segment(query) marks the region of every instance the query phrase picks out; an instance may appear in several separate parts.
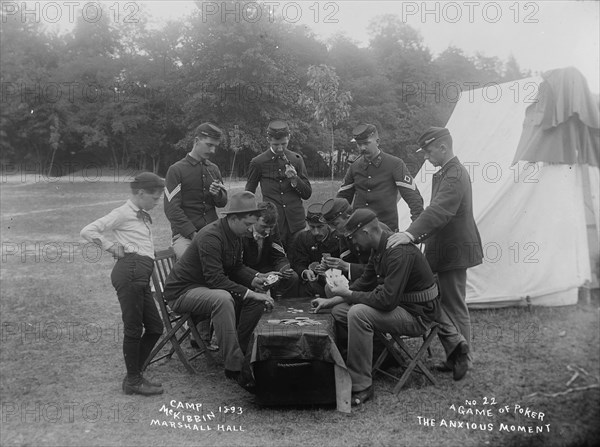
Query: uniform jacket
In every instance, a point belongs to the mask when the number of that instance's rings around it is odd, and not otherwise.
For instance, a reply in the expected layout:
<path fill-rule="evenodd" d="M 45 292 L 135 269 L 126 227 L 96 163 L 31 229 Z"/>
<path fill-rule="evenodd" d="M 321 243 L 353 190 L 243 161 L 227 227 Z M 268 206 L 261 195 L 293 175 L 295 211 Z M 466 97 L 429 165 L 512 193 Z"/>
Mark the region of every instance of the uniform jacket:
<path fill-rule="evenodd" d="M 360 277 L 364 271 L 370 257 L 370 252 L 361 251 L 352 242 L 350 238 L 342 237 L 340 239 L 342 247 L 340 257 L 343 260 L 350 263 L 348 276 L 350 281 L 353 281 Z M 392 232 L 388 226 L 384 222 L 379 222 L 379 225 L 382 230 L 386 232 Z"/>
<path fill-rule="evenodd" d="M 468 171 L 455 156 L 450 160 L 433 176 L 431 203 L 415 221 L 411 224 L 407 230 L 415 239 L 416 244 L 425 240 L 425 254 L 434 272 L 446 271 L 456 269 L 464 269 L 481 264 L 483 257 L 481 239 L 474 219 L 472 205 L 472 188 Z"/>
<path fill-rule="evenodd" d="M 389 154 L 380 151 L 379 155 L 370 163 L 363 155 L 350 165 L 337 195 L 352 204 L 354 209 L 363 208 L 369 208 L 377 214 L 378 219 L 386 224 L 395 232 L 398 228 L 397 195 L 399 193 L 409 206 L 412 220 L 417 218 L 423 210 L 423 200 L 405 164 L 401 159 Z"/>
<path fill-rule="evenodd" d="M 242 238 L 243 244 L 243 260 L 244 264 L 258 271 L 265 273 L 274 270 L 280 271 L 286 265 L 291 265 L 289 261 L 280 239 L 277 229 L 275 228 L 273 232 L 264 238 L 262 251 L 260 257 L 258 255 L 259 251 L 258 242 L 254 239 L 252 231 L 248 231 L 248 234 Z"/>
<path fill-rule="evenodd" d="M 190 289 L 198 287 L 206 287 L 212 289 L 220 289 L 228 291 L 236 301 L 241 301 L 245 296 L 257 271 L 244 265 L 242 261 L 242 241 L 230 229 L 226 218 L 222 218 L 201 229 L 194 238 L 190 246 L 174 266 L 166 280 L 164 293 L 167 300 L 175 300 Z"/>
<path fill-rule="evenodd" d="M 296 187 L 291 186 L 291 180 L 285 176 L 285 160 L 275 155 L 273 151 L 269 149 L 251 160 L 248 174 L 248 179 L 245 189 L 254 193 L 260 183 L 263 199 L 276 205 L 279 217 L 278 222 L 280 233 L 284 233 L 284 226 L 286 222 L 291 233 L 303 230 L 306 226 L 304 207 L 302 201 L 310 198 L 312 191 L 303 159 L 299 154 L 288 150 L 284 151 L 285 156 L 296 170 L 298 178 Z"/>
<path fill-rule="evenodd" d="M 435 281 L 433 273 L 421 251 L 414 244 L 402 245 L 386 250 L 386 244 L 391 232 L 384 231 L 377 249 L 372 251 L 369 260 L 361 277 L 351 285 L 352 294 L 346 301 L 352 304 L 364 304 L 387 313 L 400 305 L 414 316 L 426 318 L 431 322 L 436 320 L 439 314 L 439 298 L 422 303 L 403 302 L 403 293 L 423 291 L 432 286 Z"/>
<path fill-rule="evenodd" d="M 341 241 L 342 235 L 331 229 L 328 235 L 323 241 L 317 241 L 308 229 L 299 233 L 296 238 L 290 254 L 292 261 L 292 267 L 300 277 L 303 271 L 307 269 L 312 262 L 320 262 L 322 258 L 322 253 L 329 253 L 331 256 L 340 258 L 340 250 L 343 246 Z"/>
<path fill-rule="evenodd" d="M 179 234 L 190 239 L 192 233 L 200 229 L 218 218 L 215 207 L 224 207 L 227 203 L 227 192 L 221 189 L 216 197 L 209 193 L 210 186 L 214 179 L 222 182 L 222 176 L 217 165 L 207 160 L 203 162 L 197 160 L 189 155 L 169 167 L 165 181 L 164 208 L 165 213 L 170 222 L 173 236 Z"/>

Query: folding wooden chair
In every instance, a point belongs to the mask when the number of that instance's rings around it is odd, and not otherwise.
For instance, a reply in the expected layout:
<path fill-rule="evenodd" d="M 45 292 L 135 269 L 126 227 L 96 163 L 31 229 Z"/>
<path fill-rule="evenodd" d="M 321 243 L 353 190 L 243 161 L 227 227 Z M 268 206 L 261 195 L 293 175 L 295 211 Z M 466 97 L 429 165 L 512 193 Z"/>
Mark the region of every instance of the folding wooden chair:
<path fill-rule="evenodd" d="M 406 342 L 407 339 L 418 338 L 395 334 L 375 333 L 385 345 L 385 348 L 378 358 L 373 367 L 373 376 L 376 372 L 380 372 L 398 381 L 393 390 L 395 394 L 398 393 L 410 376 L 413 371 L 424 374 L 433 385 L 437 387 L 437 382 L 423 361 L 426 351 L 431 356 L 430 346 L 438 332 L 438 327 L 435 323 L 426 334 L 422 336 L 423 342 L 416 354 L 410 348 Z M 390 373 L 379 368 L 390 353 L 397 360 L 400 365 L 407 364 L 396 346 L 402 350 L 410 360 L 401 377 L 397 377 Z"/>
<path fill-rule="evenodd" d="M 193 374 L 197 372 L 190 362 L 201 355 L 205 354 L 208 365 L 213 366 L 215 361 L 198 332 L 191 313 L 178 314 L 171 310 L 163 296 L 164 286 L 166 279 L 174 264 L 176 259 L 175 253 L 172 248 L 155 252 L 154 269 L 152 275 L 152 280 L 154 288 L 154 297 L 159 309 L 166 332 L 155 346 L 142 367 L 142 372 L 150 364 L 165 358 L 171 358 L 173 353 L 177 353 L 178 357 L 189 372 Z M 201 350 L 188 357 L 180 345 L 191 335 Z M 157 356 L 169 341 L 171 345 L 170 351 L 165 355 Z"/>

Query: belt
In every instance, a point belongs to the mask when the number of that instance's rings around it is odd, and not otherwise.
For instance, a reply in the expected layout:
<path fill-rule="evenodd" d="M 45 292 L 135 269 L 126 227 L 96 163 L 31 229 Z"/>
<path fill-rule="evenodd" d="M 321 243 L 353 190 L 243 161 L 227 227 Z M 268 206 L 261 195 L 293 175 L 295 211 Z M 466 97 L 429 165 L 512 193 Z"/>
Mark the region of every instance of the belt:
<path fill-rule="evenodd" d="M 427 289 L 422 291 L 405 293 L 402 296 L 402 302 L 409 303 L 421 303 L 431 301 L 435 299 L 438 295 L 438 288 L 435 282 L 432 286 Z"/>

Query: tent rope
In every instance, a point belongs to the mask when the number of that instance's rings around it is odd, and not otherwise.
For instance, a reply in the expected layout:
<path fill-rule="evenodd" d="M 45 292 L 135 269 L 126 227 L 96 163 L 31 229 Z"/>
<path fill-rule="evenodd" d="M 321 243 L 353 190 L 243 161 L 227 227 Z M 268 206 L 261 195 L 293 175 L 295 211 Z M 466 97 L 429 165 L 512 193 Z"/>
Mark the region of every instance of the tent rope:
<path fill-rule="evenodd" d="M 573 388 L 568 388 L 567 390 L 554 393 L 535 392 L 524 397 L 524 399 L 528 399 L 537 396 L 556 397 L 578 391 L 584 391 L 586 390 L 600 388 L 600 383 L 596 383 L 585 386 L 581 386 Z M 566 386 L 570 387 L 573 382 L 579 377 L 583 375 L 582 374 L 593 379 L 597 382 L 600 382 L 599 376 L 594 376 L 590 374 L 584 369 L 576 365 L 567 365 L 566 368 L 573 373 L 572 377 L 566 382 Z"/>

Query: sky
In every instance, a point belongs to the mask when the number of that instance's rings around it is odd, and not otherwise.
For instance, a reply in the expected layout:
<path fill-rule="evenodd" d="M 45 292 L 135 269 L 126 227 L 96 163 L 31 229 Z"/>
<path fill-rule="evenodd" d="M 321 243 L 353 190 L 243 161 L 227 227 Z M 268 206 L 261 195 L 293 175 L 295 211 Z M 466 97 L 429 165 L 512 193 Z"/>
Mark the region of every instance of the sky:
<path fill-rule="evenodd" d="M 421 1 L 267 1 L 264 8 L 253 2 L 255 14 L 267 15 L 271 12 L 284 21 L 305 26 L 314 32 L 322 41 L 338 33 L 343 33 L 365 47 L 369 42 L 368 26 L 372 19 L 383 14 L 394 14 L 421 33 L 425 44 L 435 56 L 450 46 L 459 47 L 467 56 L 474 56 L 478 51 L 488 57 L 496 56 L 505 62 L 512 54 L 522 70 L 530 70 L 535 74 L 554 68 L 574 66 L 584 74 L 592 91 L 598 93 L 600 88 L 600 2 L 571 0 L 567 1 Z M 181 17 L 199 8 L 206 14 L 220 15 L 223 20 L 253 20 L 252 16 L 245 15 L 238 11 L 227 11 L 222 1 L 177 1 L 125 2 L 107 1 L 113 20 L 125 20 L 143 13 L 139 6 L 143 2 L 151 15 L 150 20 L 157 26 L 169 19 Z M 69 3 L 85 8 L 91 17 L 94 11 L 93 2 L 11 2 L 2 1 L 2 10 L 18 8 L 25 3 L 29 9 L 39 8 L 41 18 L 63 29 L 69 27 Z"/>
<path fill-rule="evenodd" d="M 462 49 L 465 54 L 473 57 L 478 51 L 489 57 L 496 56 L 505 62 L 512 53 L 521 68 L 537 73 L 555 68 L 574 66 L 584 74 L 592 91 L 598 93 L 600 88 L 600 3 L 596 1 L 510 1 L 506 2 L 478 1 L 419 2 L 413 1 L 298 1 L 274 1 L 270 3 L 276 14 L 286 21 L 307 26 L 321 38 L 326 39 L 341 31 L 364 46 L 368 44 L 369 37 L 367 29 L 371 19 L 383 14 L 394 14 L 421 33 L 425 44 L 435 56 L 451 45 Z M 236 14 L 226 14 L 220 2 L 151 2 L 148 7 L 152 12 L 164 19 L 186 13 L 195 8 L 203 8 L 205 13 L 220 14 L 227 20 L 236 19 Z M 245 19 L 239 13 L 237 18 Z"/>

